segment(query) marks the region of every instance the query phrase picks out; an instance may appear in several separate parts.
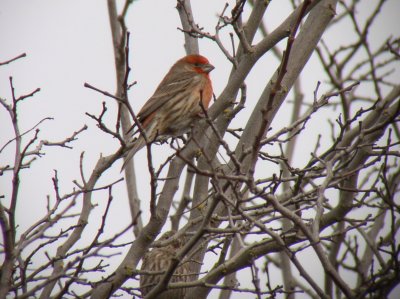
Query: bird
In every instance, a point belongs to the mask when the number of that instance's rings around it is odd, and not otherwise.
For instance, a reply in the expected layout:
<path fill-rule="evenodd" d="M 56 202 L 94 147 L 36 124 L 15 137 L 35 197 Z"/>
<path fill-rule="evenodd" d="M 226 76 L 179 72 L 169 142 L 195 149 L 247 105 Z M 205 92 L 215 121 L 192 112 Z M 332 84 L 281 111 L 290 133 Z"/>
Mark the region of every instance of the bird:
<path fill-rule="evenodd" d="M 171 137 L 178 137 L 189 131 L 192 123 L 197 119 L 203 115 L 203 109 L 207 110 L 213 95 L 212 83 L 209 74 L 215 68 L 203 55 L 192 54 L 179 59 L 170 69 L 156 89 L 154 93 L 143 106 L 136 117 L 144 132 L 132 129 L 137 125 L 134 124 L 127 135 L 127 140 L 126 144 L 128 148 L 122 168 L 123 170 L 135 154 L 146 145 L 146 140 L 142 133 L 145 133 L 148 143 Z M 135 139 L 134 137 L 138 131 L 141 134 Z"/>
<path fill-rule="evenodd" d="M 145 254 L 141 268 L 142 271 L 153 272 L 161 272 L 166 270 L 170 265 L 171 261 L 175 256 L 176 252 L 183 247 L 185 237 L 183 236 L 172 241 L 168 244 L 166 246 L 154 248 Z M 140 279 L 140 288 L 143 298 L 150 292 L 153 287 L 155 287 L 164 274 L 141 274 Z M 189 263 L 187 262 L 179 265 L 175 270 L 169 282 L 185 282 L 189 281 Z M 160 299 L 184 299 L 187 289 L 185 288 L 176 288 L 163 291 L 157 298 Z M 165 241 L 172 238 L 176 232 L 174 231 L 169 231 L 164 233 L 159 240 Z"/>

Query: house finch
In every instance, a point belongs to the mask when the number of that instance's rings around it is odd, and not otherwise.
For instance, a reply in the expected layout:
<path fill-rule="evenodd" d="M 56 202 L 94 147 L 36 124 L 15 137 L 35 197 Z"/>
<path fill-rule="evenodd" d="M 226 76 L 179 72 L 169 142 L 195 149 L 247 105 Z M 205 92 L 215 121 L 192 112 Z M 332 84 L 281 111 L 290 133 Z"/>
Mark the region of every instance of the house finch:
<path fill-rule="evenodd" d="M 180 136 L 190 129 L 190 125 L 197 117 L 202 115 L 201 103 L 205 110 L 208 108 L 213 93 L 212 86 L 209 74 L 214 68 L 205 57 L 198 55 L 189 55 L 182 58 L 175 63 L 161 82 L 153 95 L 145 104 L 137 115 L 137 118 L 141 125 L 149 143 L 161 137 L 175 137 Z M 142 134 L 136 139 L 132 140 L 133 135 L 137 134 L 138 129 L 129 136 L 127 144 L 130 148 L 126 156 L 122 170 L 134 155 L 138 151 L 146 145 L 146 141 Z"/>
<path fill-rule="evenodd" d="M 153 272 L 158 272 L 165 271 L 170 265 L 171 259 L 175 257 L 175 253 L 184 245 L 184 240 L 182 237 L 173 241 L 166 246 L 153 249 L 144 256 L 143 262 L 141 270 Z M 140 288 L 143 297 L 147 295 L 155 285 L 157 285 L 163 274 L 142 274 L 140 278 Z M 189 274 L 189 263 L 185 263 L 178 266 L 172 276 L 170 282 L 184 282 L 189 281 L 188 272 Z M 186 293 L 186 288 L 177 288 L 173 289 L 167 290 L 158 295 L 157 299 L 183 299 Z M 176 232 L 171 231 L 164 233 L 160 240 L 167 240 L 173 236 Z"/>

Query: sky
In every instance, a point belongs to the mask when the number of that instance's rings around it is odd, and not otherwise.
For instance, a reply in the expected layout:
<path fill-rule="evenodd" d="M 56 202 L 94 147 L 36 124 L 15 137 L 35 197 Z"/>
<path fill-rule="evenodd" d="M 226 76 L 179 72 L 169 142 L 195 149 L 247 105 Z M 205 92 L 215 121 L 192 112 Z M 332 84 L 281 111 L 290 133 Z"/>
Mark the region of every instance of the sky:
<path fill-rule="evenodd" d="M 54 196 L 51 178 L 57 169 L 62 191 L 69 192 L 74 186 L 73 180 L 79 178 L 79 160 L 81 152 L 85 153 L 84 166 L 86 177 L 101 154 L 106 155 L 111 153 L 118 147 L 118 142 L 100 132 L 93 121 L 86 116 L 85 111 L 97 115 L 101 110 L 102 101 L 106 101 L 108 109 L 107 119 L 111 124 L 116 118 L 116 102 L 84 87 L 85 82 L 111 93 L 115 92 L 115 76 L 113 52 L 106 2 L 93 0 L 81 1 L 51 0 L 0 0 L 0 62 L 24 53 L 28 56 L 0 68 L 0 97 L 10 100 L 11 96 L 9 81 L 11 75 L 17 95 L 29 93 L 39 87 L 41 92 L 21 103 L 18 115 L 22 132 L 30 129 L 42 119 L 50 117 L 55 119 L 44 121 L 40 128 L 39 138 L 59 142 L 86 124 L 89 128 L 79 136 L 79 140 L 73 143 L 74 149 L 46 148 L 46 155 L 33 163 L 31 169 L 22 173 L 21 200 L 19 204 L 18 223 L 22 232 L 41 215 L 46 205 L 46 195 Z M 130 57 L 132 71 L 130 80 L 138 83 L 130 90 L 129 99 L 136 112 L 151 95 L 171 65 L 185 54 L 183 46 L 183 35 L 177 28 L 180 24 L 175 1 L 136 0 L 130 8 L 126 21 L 131 34 Z M 263 57 L 247 79 L 249 100 L 246 108 L 235 121 L 238 126 L 246 121 L 255 102 L 278 64 L 270 53 Z M 205 39 L 200 39 L 200 51 L 217 68 L 211 73 L 215 95 L 219 94 L 226 84 L 231 67 L 214 43 Z M 398 13 L 400 9 L 400 2 L 393 0 L 388 2 L 372 33 L 372 40 L 377 44 L 391 34 L 399 36 Z M 227 1 L 196 0 L 191 2 L 196 20 L 206 31 L 213 32 L 218 16 Z M 122 185 L 115 190 L 115 196 L 110 215 L 114 229 L 125 227 L 130 221 L 129 209 L 125 200 L 125 190 Z M 265 17 L 270 31 L 286 17 L 290 9 L 285 1 L 272 1 Z M 303 89 L 309 100 L 321 75 L 314 57 L 304 70 Z M 0 111 L 0 147 L 13 137 L 11 124 L 8 115 L 1 106 Z M 346 30 L 327 33 L 326 38 L 331 45 L 346 42 Z M 100 185 L 120 177 L 120 161 L 100 180 Z M 0 164 L 4 165 L 13 159 L 15 145 L 9 145 L 0 155 Z M 140 195 L 146 199 L 148 190 L 148 173 L 139 176 Z M 4 174 L 0 179 L 0 188 L 7 195 L 10 191 L 10 174 Z M 157 148 L 156 163 L 160 163 L 170 152 L 166 147 Z M 138 171 L 146 167 L 145 153 L 141 152 L 135 158 Z M 310 148 L 306 148 L 296 154 L 296 162 L 302 164 L 302 155 L 310 153 Z M 93 200 L 101 207 L 107 194 L 97 194 Z M 91 218 L 93 228 L 99 223 L 100 207 Z M 221 33 L 222 41 L 229 47 L 229 29 Z M 283 110 L 277 117 L 280 123 L 288 123 L 288 118 Z M 318 134 L 309 135 L 306 143 L 313 144 Z M 361 15 L 370 9 L 365 5 L 359 10 Z M 143 217 L 145 224 L 149 213 L 144 212 Z M 328 90 L 323 84 L 321 91 Z"/>

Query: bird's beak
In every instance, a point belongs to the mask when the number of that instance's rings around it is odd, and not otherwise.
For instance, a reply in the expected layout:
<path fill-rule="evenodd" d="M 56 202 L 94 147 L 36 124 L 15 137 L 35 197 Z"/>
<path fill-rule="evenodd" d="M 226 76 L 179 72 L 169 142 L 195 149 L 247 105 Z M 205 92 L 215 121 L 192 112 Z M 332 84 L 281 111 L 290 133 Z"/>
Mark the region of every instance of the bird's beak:
<path fill-rule="evenodd" d="M 206 73 L 208 73 L 212 71 L 215 67 L 213 65 L 209 64 L 206 64 L 202 66 L 203 71 Z"/>

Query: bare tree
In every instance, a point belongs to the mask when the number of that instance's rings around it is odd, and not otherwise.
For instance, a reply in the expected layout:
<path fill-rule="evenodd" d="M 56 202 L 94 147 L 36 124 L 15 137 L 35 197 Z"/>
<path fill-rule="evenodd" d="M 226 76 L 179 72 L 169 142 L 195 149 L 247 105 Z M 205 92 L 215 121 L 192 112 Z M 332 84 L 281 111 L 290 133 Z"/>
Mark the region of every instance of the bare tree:
<path fill-rule="evenodd" d="M 283 22 L 272 31 L 267 30 L 269 24 L 265 16 L 271 1 L 257 0 L 237 0 L 234 6 L 225 5 L 216 19 L 214 32 L 207 32 L 196 22 L 189 0 L 177 0 L 176 6 L 182 25 L 181 30 L 187 54 L 199 52 L 198 39 L 208 39 L 215 43 L 232 66 L 227 84 L 205 115 L 185 138 L 170 142 L 175 153 L 160 165 L 154 165 L 152 153 L 159 149 L 147 144 L 147 155 L 151 189 L 148 195 L 151 213 L 150 219 L 142 219 L 140 210 L 150 208 L 140 204 L 134 164 L 129 164 L 124 172 L 132 224 L 109 238 L 104 238 L 114 189 L 122 185 L 120 177 L 101 186 L 98 181 L 129 150 L 125 135 L 137 120 L 129 101 L 128 92 L 132 85 L 129 60 L 130 35 L 125 20 L 133 0 L 127 0 L 119 13 L 114 0 L 107 0 L 114 49 L 117 86 L 115 93 L 85 82 L 85 87 L 115 101 L 119 108 L 116 124 L 106 121 L 107 104 L 102 103 L 100 114 L 87 113 L 88 119 L 94 122 L 103 133 L 112 136 L 119 147 L 113 154 L 99 158 L 89 177 L 85 177 L 83 167 L 84 153 L 81 154 L 81 177 L 75 181 L 76 188 L 66 193 L 61 192 L 57 170 L 53 177 L 53 195 L 49 196 L 47 212 L 22 233 L 15 220 L 21 177 L 49 146 L 69 147 L 88 126 L 84 125 L 61 141 L 40 140 L 39 128 L 46 118 L 27 131 L 21 131 L 19 123 L 20 103 L 31 99 L 40 89 L 21 95 L 16 94 L 12 76 L 9 81 L 12 98 L 0 98 L 14 131 L 14 138 L 0 147 L 0 154 L 9 146 L 15 146 L 15 159 L 0 167 L 0 175 L 10 174 L 11 197 L 0 194 L 0 223 L 2 231 L 0 298 L 79 298 L 142 297 L 138 280 L 149 281 L 148 277 L 158 277 L 151 286 L 147 285 L 145 298 L 156 298 L 168 289 L 184 289 L 185 298 L 206 298 L 212 290 L 220 290 L 218 298 L 227 299 L 235 292 L 249 294 L 254 298 L 295 298 L 300 295 L 315 298 L 387 298 L 400 283 L 399 200 L 400 84 L 395 75 L 399 68 L 399 37 L 389 37 L 380 45 L 370 39 L 370 32 L 387 1 L 327 0 L 289 1 L 293 9 Z M 232 122 L 243 109 L 248 99 L 246 80 L 249 73 L 264 55 L 273 55 L 280 63 L 271 79 L 263 84 L 263 89 L 247 121 L 237 128 Z M 107 192 L 108 198 L 97 233 L 89 240 L 81 240 L 93 208 L 92 196 L 98 192 Z M 309 125 L 312 118 L 321 117 L 330 128 L 330 136 L 319 136 L 312 152 L 295 163 L 295 152 L 301 150 L 307 134 L 321 135 L 319 127 Z M 324 83 L 315 82 L 315 90 L 304 90 L 302 71 L 313 53 L 321 65 Z M 354 38 L 350 43 L 332 47 L 325 33 L 345 22 L 352 23 L 347 28 Z M 142 258 L 156 256 L 156 247 L 168 248 L 168 255 L 163 255 L 165 269 L 154 271 L 140 265 Z M 291 109 L 290 125 L 283 126 L 276 117 L 281 108 Z M 124 252 L 124 258 L 114 270 L 108 263 L 116 253 Z M 357 10 L 367 3 L 372 7 L 368 16 L 360 20 Z M 155 241 L 170 225 L 175 233 Z M 116 240 L 123 235 L 130 235 L 131 242 L 121 243 Z M 48 262 L 36 263 L 34 258 L 45 254 Z M 319 270 L 310 271 L 308 255 Z M 23 54 L 2 63 L 0 67 L 21 58 Z M 250 285 L 239 283 L 244 276 L 249 276 Z M 320 93 L 321 84 L 330 89 L 327 93 Z M 223 43 L 225 34 L 230 36 L 230 44 Z M 185 183 L 179 195 L 179 183 L 183 178 Z M 249 16 L 245 19 L 243 9 L 248 10 Z M 256 34 L 262 37 L 256 42 Z M 153 247 L 153 255 L 147 253 Z"/>

